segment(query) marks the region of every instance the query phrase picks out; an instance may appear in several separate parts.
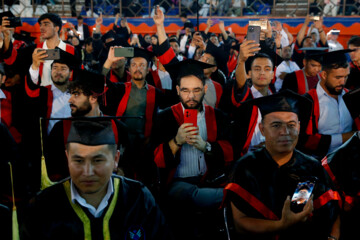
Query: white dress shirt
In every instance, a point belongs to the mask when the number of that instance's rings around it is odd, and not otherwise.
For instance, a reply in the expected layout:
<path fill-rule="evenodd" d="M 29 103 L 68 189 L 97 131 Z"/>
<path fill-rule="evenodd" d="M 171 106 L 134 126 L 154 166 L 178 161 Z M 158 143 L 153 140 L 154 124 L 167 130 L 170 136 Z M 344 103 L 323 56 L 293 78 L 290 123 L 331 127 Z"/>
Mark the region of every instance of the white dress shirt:
<path fill-rule="evenodd" d="M 84 30 L 83 25 L 78 25 L 77 30 L 78 33 L 80 34 L 79 37 L 80 40 L 84 40 L 84 32 L 83 28 Z"/>
<path fill-rule="evenodd" d="M 53 62 L 53 60 L 45 60 L 43 64 L 42 76 L 41 81 L 41 86 L 47 86 L 51 84 L 52 83 L 51 78 L 51 65 Z M 32 69 L 32 65 L 31 65 L 29 70 L 32 81 L 36 84 L 38 83 L 38 81 L 39 71 L 35 71 Z M 64 43 L 61 39 L 58 46 L 58 47 L 64 51 L 66 51 L 66 43 Z M 42 48 L 44 49 L 48 49 L 46 42 L 47 41 L 45 41 Z"/>
<path fill-rule="evenodd" d="M 207 170 L 204 153 L 195 147 L 186 143 L 182 145 L 180 157 L 180 163 L 177 168 L 174 177 L 181 178 L 200 176 L 204 175 Z M 199 133 L 201 137 L 204 141 L 207 141 L 207 132 L 205 116 L 205 108 L 203 104 L 203 111 L 198 112 L 197 119 L 197 124 L 199 128 Z M 184 106 L 182 110 L 184 111 Z"/>
<path fill-rule="evenodd" d="M 342 94 L 338 95 L 338 99 L 337 100 L 327 94 L 318 82 L 316 89 L 319 101 L 320 116 L 318 123 L 318 130 L 320 134 L 331 135 L 331 143 L 328 152 L 329 153 L 331 152 L 341 145 L 342 145 L 342 133 L 344 133 L 352 131 L 353 121 L 349 111 L 346 106 L 344 101 L 342 97 L 345 93 L 344 89 Z"/>
<path fill-rule="evenodd" d="M 73 203 L 76 203 L 76 201 L 82 206 L 88 209 L 91 214 L 96 218 L 102 217 L 101 216 L 105 208 L 107 207 L 108 203 L 109 200 L 114 191 L 112 180 L 110 179 L 108 186 L 106 195 L 104 197 L 100 203 L 97 209 L 93 206 L 87 203 L 85 199 L 81 197 L 76 188 L 72 180 L 71 183 L 71 199 Z"/>

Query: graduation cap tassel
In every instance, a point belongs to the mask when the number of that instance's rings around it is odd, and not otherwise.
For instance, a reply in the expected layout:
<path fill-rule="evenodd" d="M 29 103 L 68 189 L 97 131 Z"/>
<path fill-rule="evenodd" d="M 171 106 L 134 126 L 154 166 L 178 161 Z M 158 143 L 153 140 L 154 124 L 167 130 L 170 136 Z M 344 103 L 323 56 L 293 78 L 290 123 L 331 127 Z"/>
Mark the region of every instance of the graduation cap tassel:
<path fill-rule="evenodd" d="M 18 240 L 20 239 L 19 235 L 19 231 L 17 215 L 17 211 L 15 203 L 15 196 L 14 191 L 13 176 L 12 165 L 9 161 L 8 163 L 10 167 L 11 186 L 12 192 L 12 202 L 13 206 L 12 211 L 12 240 Z"/>
<path fill-rule="evenodd" d="M 40 129 L 41 145 L 41 149 L 42 153 L 41 158 L 41 190 L 43 190 L 46 188 L 51 186 L 55 184 L 57 182 L 53 182 L 49 179 L 47 171 L 46 165 L 43 148 L 42 128 L 42 118 L 40 118 Z"/>

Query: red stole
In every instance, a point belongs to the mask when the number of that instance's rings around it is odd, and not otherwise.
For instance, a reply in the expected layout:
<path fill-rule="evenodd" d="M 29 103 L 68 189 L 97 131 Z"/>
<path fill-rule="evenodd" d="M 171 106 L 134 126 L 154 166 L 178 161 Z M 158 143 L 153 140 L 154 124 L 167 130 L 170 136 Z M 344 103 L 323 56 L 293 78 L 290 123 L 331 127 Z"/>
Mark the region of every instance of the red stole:
<path fill-rule="evenodd" d="M 207 132 L 207 141 L 210 142 L 215 142 L 217 137 L 217 129 L 216 118 L 214 108 L 211 107 L 207 105 L 205 105 L 205 117 Z M 180 126 L 184 123 L 183 108 L 181 102 L 177 104 L 172 106 L 171 108 L 174 116 L 179 126 Z"/>
<path fill-rule="evenodd" d="M 148 87 L 146 99 L 146 103 L 145 124 L 145 128 L 144 135 L 145 137 L 149 137 L 151 133 L 152 124 L 153 120 L 152 118 L 155 107 L 155 93 L 156 95 L 155 87 L 151 86 L 152 85 L 147 84 Z M 123 116 L 124 113 L 126 109 L 130 94 L 132 85 L 132 82 L 126 82 L 125 85 L 125 93 L 120 102 L 117 111 L 116 116 Z"/>

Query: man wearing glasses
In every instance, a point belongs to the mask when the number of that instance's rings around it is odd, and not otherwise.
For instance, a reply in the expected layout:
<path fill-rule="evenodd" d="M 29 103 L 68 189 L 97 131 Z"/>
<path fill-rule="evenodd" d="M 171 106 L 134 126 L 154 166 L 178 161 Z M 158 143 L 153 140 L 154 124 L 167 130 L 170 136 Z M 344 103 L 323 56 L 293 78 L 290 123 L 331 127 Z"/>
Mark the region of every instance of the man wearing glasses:
<path fill-rule="evenodd" d="M 190 59 L 168 66 L 173 69 L 178 69 L 177 85 L 176 89 L 181 103 L 172 106 L 159 113 L 154 130 L 157 133 L 153 140 L 155 162 L 159 168 L 164 190 L 163 200 L 176 235 L 182 239 L 190 234 L 194 224 L 199 225 L 193 213 L 204 211 L 215 211 L 219 208 L 223 195 L 222 183 L 226 180 L 227 168 L 233 160 L 233 152 L 227 136 L 229 136 L 228 129 L 229 123 L 221 111 L 205 104 L 203 100 L 208 89 L 205 83 L 204 69 L 213 66 L 209 64 Z M 191 122 L 187 121 L 188 117 L 192 113 L 194 117 Z M 212 219 L 212 223 L 217 222 Z"/>

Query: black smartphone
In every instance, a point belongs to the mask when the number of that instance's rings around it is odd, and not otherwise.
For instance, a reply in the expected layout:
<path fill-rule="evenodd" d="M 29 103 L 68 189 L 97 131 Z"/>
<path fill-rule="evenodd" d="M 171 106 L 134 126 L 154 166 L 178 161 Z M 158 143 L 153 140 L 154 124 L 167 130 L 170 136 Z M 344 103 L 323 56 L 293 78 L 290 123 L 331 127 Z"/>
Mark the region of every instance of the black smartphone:
<path fill-rule="evenodd" d="M 8 27 L 13 28 L 17 27 L 22 26 L 22 22 L 20 17 L 8 17 L 7 21 L 8 19 L 10 23 L 9 23 Z"/>
<path fill-rule="evenodd" d="M 255 42 L 255 43 L 259 44 L 260 42 L 260 37 L 261 27 L 259 26 L 249 25 L 247 31 L 246 39 L 249 40 L 254 40 Z M 254 52 L 257 53 L 259 52 Z"/>
<path fill-rule="evenodd" d="M 134 48 L 132 47 L 125 47 L 121 48 L 115 48 L 114 56 L 117 57 L 133 57 L 134 55 Z"/>
<path fill-rule="evenodd" d="M 45 50 L 47 55 L 49 56 L 45 58 L 43 59 L 45 60 L 59 60 L 60 58 L 60 50 L 58 49 L 47 49 Z"/>
<path fill-rule="evenodd" d="M 290 207 L 293 212 L 297 213 L 302 211 L 305 205 L 308 201 L 315 187 L 316 182 L 316 178 L 311 180 L 303 181 L 298 183 L 293 195 L 291 199 Z"/>

